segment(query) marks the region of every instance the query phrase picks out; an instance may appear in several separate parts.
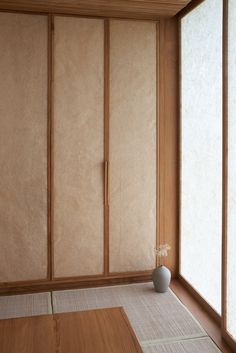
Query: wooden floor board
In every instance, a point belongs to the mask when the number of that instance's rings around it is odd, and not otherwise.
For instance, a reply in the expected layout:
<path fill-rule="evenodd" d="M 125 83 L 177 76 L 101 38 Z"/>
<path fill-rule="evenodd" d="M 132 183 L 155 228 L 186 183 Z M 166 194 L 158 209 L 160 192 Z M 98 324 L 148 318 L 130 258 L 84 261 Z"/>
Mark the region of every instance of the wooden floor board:
<path fill-rule="evenodd" d="M 0 320 L 0 352 L 9 353 L 105 353 L 141 353 L 143 352 L 125 313 L 123 308 L 108 308 L 101 309 L 59 314 L 37 316 L 13 319 Z"/>
<path fill-rule="evenodd" d="M 43 315 L 41 316 L 36 316 L 20 318 L 0 320 L 0 352 L 7 353 L 51 353 L 56 352 L 55 347 L 56 349 L 54 330 L 53 315 Z"/>

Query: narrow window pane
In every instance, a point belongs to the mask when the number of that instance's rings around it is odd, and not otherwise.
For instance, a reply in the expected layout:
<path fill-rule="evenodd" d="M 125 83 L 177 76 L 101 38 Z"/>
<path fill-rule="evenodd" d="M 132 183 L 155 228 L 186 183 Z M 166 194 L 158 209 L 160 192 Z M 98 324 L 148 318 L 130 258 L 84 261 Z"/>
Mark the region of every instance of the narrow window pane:
<path fill-rule="evenodd" d="M 181 94 L 182 118 L 181 178 L 181 274 L 217 312 L 221 312 L 221 255 L 222 211 L 222 0 L 206 0 L 181 20 L 181 54 L 182 90 Z"/>
<path fill-rule="evenodd" d="M 236 263 L 236 4 L 235 0 L 229 0 L 229 16 L 228 23 L 229 27 L 228 31 L 229 35 L 228 69 L 229 73 L 228 78 L 228 228 L 228 238 L 227 245 L 228 243 L 227 256 L 227 302 L 227 330 L 236 340 Z"/>

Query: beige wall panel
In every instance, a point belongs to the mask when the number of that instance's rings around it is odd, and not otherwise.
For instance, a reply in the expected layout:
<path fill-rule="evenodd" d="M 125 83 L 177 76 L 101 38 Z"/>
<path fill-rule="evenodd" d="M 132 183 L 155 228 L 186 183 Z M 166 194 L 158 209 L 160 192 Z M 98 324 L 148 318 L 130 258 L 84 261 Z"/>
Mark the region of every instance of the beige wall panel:
<path fill-rule="evenodd" d="M 75 276 L 101 274 L 103 270 L 103 242 L 104 228 L 103 195 L 104 127 L 103 96 L 104 76 L 104 24 L 102 20 L 67 17 L 55 17 L 55 49 L 54 118 L 54 254 L 55 277 Z"/>
<path fill-rule="evenodd" d="M 156 242 L 156 27 L 155 23 L 150 23 L 134 21 L 124 21 L 112 20 L 110 31 L 110 170 L 110 272 L 149 270 L 155 266 L 154 249 Z"/>
<path fill-rule="evenodd" d="M 0 282 L 7 282 L 45 278 L 47 270 L 47 17 L 31 15 L 0 13 L 0 95 L 1 99 L 0 108 L 0 168 L 1 172 L 0 179 Z"/>

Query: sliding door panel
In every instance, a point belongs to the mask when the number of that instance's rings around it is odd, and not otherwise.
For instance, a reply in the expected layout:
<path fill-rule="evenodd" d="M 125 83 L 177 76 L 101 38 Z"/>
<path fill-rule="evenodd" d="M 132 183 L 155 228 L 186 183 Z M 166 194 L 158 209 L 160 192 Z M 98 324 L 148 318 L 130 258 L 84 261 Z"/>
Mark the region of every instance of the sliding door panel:
<path fill-rule="evenodd" d="M 236 132 L 236 121 L 235 117 L 236 107 L 236 34 L 236 5 L 235 0 L 229 0 L 228 23 L 228 203 L 227 242 L 227 273 L 226 280 L 227 286 L 226 293 L 227 291 L 226 306 L 226 328 L 230 335 L 236 340 L 236 262 L 235 257 L 236 259 L 236 138 L 235 140 Z"/>
<path fill-rule="evenodd" d="M 147 270 L 155 267 L 154 250 L 156 242 L 156 27 L 155 23 L 133 21 L 111 20 L 110 25 L 110 174 L 110 272 L 133 271 Z"/>
<path fill-rule="evenodd" d="M 221 261 L 222 227 L 222 0 L 206 0 L 183 18 L 181 22 L 181 120 L 182 127 L 181 159 L 181 274 L 219 314 L 221 310 Z"/>
<path fill-rule="evenodd" d="M 53 228 L 54 246 L 54 265 L 55 277 L 79 276 L 101 274 L 103 270 L 103 237 L 104 231 L 103 190 L 104 128 L 103 98 L 104 74 L 104 24 L 102 20 L 57 16 L 55 20 L 54 49 L 54 180 L 54 224 Z"/>
<path fill-rule="evenodd" d="M 47 272 L 47 20 L 47 16 L 0 13 L 0 94 L 1 98 L 0 111 L 0 168 L 1 172 L 0 179 L 0 282 L 7 282 L 38 279 L 46 278 Z"/>

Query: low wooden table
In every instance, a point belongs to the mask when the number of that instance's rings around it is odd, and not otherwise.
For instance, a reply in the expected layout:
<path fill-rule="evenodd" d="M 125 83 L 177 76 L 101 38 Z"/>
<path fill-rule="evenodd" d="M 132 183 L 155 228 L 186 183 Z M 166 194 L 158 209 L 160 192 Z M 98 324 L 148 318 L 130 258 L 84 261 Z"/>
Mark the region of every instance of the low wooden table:
<path fill-rule="evenodd" d="M 0 351 L 4 353 L 143 353 L 123 308 L 110 308 L 69 313 L 46 315 L 12 319 L 0 320 Z"/>

